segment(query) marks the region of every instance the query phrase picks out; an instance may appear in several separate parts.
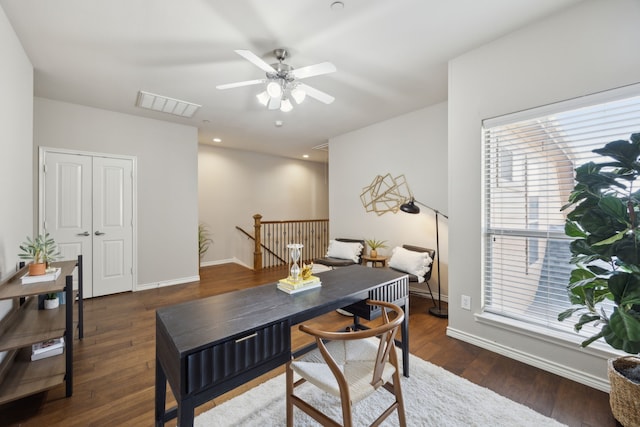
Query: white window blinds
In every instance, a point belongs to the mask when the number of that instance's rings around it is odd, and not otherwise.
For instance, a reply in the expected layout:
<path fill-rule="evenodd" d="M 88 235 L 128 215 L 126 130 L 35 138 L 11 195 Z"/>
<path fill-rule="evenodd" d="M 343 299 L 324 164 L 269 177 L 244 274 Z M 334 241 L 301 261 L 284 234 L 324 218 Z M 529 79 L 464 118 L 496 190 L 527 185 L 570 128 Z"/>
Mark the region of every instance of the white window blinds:
<path fill-rule="evenodd" d="M 590 96 L 483 122 L 484 164 L 484 311 L 558 330 L 572 330 L 572 322 L 557 322 L 557 314 L 570 306 L 566 288 L 571 270 L 569 244 L 571 240 L 564 235 L 565 212 L 561 212 L 561 207 L 566 204 L 574 185 L 574 169 L 586 162 L 591 161 L 601 162 L 605 159 L 591 151 L 611 141 L 619 139 L 627 140 L 632 133 L 640 132 L 640 88 L 633 87 Z"/>

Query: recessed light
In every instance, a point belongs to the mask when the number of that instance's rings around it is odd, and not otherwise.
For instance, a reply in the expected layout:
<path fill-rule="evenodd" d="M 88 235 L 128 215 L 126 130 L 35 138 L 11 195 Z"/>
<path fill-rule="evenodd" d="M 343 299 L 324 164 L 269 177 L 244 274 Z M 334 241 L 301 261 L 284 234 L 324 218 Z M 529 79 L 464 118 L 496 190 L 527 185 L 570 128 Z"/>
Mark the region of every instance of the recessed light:
<path fill-rule="evenodd" d="M 301 157 L 305 158 L 309 158 L 309 155 L 307 154 L 305 154 Z"/>
<path fill-rule="evenodd" d="M 283 125 L 283 121 L 279 120 L 276 120 L 274 123 L 275 126 L 278 127 L 282 127 Z"/>
<path fill-rule="evenodd" d="M 219 143 L 222 142 L 221 138 L 213 138 L 213 142 Z"/>
<path fill-rule="evenodd" d="M 333 10 L 340 10 L 344 9 L 344 2 L 340 1 L 333 1 L 335 2 L 331 3 L 330 8 Z"/>

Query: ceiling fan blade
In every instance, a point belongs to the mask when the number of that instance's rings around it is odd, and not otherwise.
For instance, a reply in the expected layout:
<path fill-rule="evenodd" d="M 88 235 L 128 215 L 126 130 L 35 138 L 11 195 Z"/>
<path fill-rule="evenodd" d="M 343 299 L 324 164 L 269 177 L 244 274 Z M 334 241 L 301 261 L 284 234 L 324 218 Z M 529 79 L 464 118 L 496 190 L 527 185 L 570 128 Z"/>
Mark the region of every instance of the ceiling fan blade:
<path fill-rule="evenodd" d="M 307 95 L 316 99 L 326 104 L 331 104 L 335 99 L 334 97 L 328 94 L 305 84 L 299 83 L 298 87 L 306 92 Z"/>
<path fill-rule="evenodd" d="M 245 86 L 260 84 L 265 82 L 265 79 L 259 79 L 257 80 L 253 80 L 238 82 L 226 84 L 218 85 L 215 87 L 220 90 L 228 89 Z"/>
<path fill-rule="evenodd" d="M 281 98 L 279 97 L 276 98 L 272 97 L 269 101 L 268 105 L 268 109 L 271 110 L 279 109 L 281 105 Z"/>
<path fill-rule="evenodd" d="M 337 70 L 334 64 L 330 62 L 324 62 L 296 69 L 295 69 L 288 74 L 294 78 L 301 79 L 319 75 L 331 73 Z"/>
<path fill-rule="evenodd" d="M 235 50 L 235 52 L 249 61 L 264 71 L 270 73 L 277 72 L 274 68 L 252 52 L 247 50 Z"/>

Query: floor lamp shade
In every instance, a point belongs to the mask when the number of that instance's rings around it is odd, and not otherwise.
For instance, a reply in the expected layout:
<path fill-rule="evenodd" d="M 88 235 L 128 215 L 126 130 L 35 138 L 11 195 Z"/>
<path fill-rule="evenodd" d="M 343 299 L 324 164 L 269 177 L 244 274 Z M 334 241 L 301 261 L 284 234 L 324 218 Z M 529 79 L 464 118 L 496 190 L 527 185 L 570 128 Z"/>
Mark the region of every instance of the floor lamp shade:
<path fill-rule="evenodd" d="M 439 227 L 438 218 L 440 214 L 446 218 L 449 218 L 437 210 L 416 200 L 412 197 L 408 202 L 401 205 L 399 209 L 406 213 L 415 214 L 420 213 L 420 209 L 415 203 L 419 204 L 427 208 L 435 213 L 436 237 L 436 249 L 438 285 L 438 303 L 437 307 L 432 307 L 429 309 L 429 313 L 437 317 L 446 318 L 448 317 L 448 309 L 442 307 L 441 288 L 440 261 L 439 236 Z"/>

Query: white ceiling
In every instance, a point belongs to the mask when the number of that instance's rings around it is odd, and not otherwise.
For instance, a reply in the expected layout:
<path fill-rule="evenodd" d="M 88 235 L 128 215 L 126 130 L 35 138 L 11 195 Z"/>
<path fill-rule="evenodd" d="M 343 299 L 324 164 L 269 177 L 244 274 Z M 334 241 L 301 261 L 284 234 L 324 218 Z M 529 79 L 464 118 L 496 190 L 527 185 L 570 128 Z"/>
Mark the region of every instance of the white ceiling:
<path fill-rule="evenodd" d="M 327 152 L 312 149 L 335 136 L 445 100 L 447 96 L 447 60 L 580 1 L 576 0 L 343 0 L 343 10 L 331 10 L 331 0 L 0 0 L 1 4 L 35 68 L 35 95 L 119 112 L 197 126 L 200 143 L 211 144 L 214 137 L 222 138 L 221 146 L 297 158 L 307 153 L 313 161 L 327 161 Z M 327 105 L 310 98 L 289 113 L 268 110 L 257 102 L 255 95 L 261 90 L 258 85 L 220 91 L 214 87 L 219 84 L 264 78 L 262 71 L 235 53 L 234 49 L 248 49 L 273 64 L 272 50 L 281 47 L 289 49 L 292 55 L 286 62 L 296 68 L 329 60 L 337 66 L 337 73 L 307 78 L 304 82 L 336 97 L 335 103 Z M 191 120 L 137 108 L 135 102 L 139 89 L 203 105 Z M 285 124 L 278 129 L 273 123 L 281 119 Z"/>

